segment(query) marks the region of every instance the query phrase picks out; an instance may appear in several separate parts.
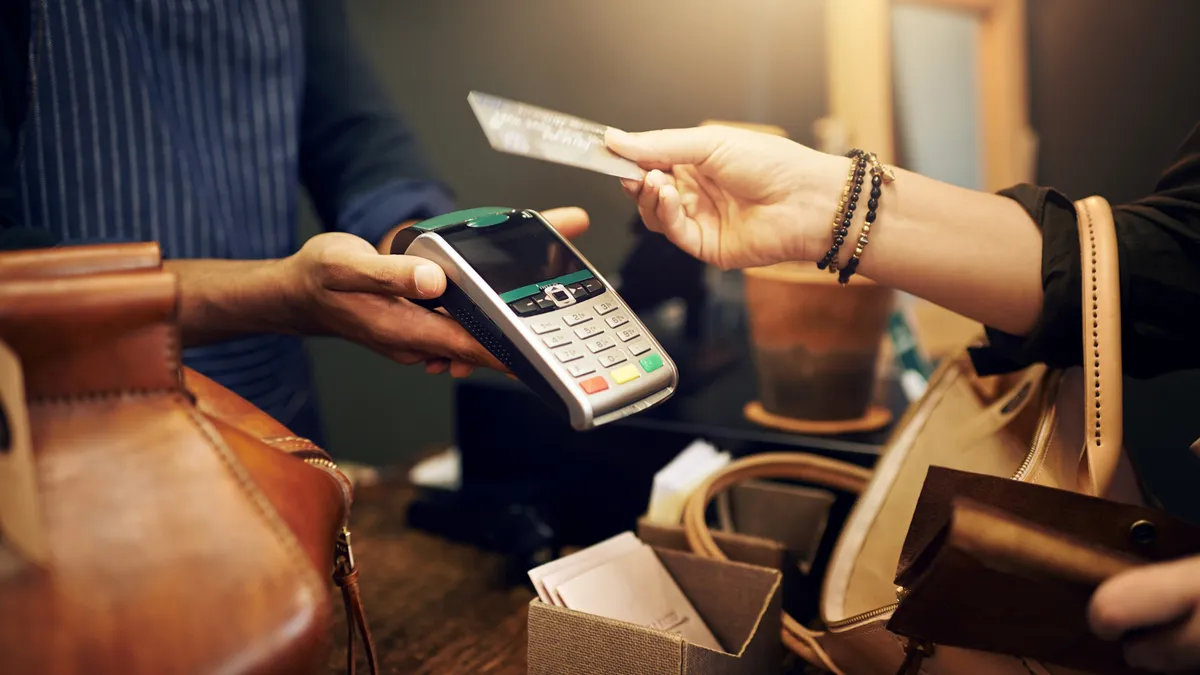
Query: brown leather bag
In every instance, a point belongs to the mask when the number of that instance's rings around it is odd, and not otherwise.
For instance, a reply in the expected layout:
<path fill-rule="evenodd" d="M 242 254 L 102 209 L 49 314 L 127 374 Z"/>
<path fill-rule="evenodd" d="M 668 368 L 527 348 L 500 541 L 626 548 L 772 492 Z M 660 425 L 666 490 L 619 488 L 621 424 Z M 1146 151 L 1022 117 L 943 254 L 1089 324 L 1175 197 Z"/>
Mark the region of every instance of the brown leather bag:
<path fill-rule="evenodd" d="M 731 464 L 693 494 L 685 509 L 684 524 L 691 547 L 698 553 L 723 558 L 705 523 L 705 508 L 714 496 L 731 485 L 752 478 L 791 478 L 859 494 L 858 500 L 841 533 L 826 572 L 819 605 L 825 629 L 816 632 L 785 616 L 783 641 L 803 658 L 838 674 L 891 675 L 904 669 L 934 675 L 1020 675 L 1070 672 L 1026 658 L 952 646 L 935 648 L 890 632 L 886 627 L 898 604 L 895 580 L 900 553 L 929 467 L 940 466 L 1046 486 L 1129 504 L 1143 503 L 1138 483 L 1123 447 L 1120 297 L 1116 235 L 1110 207 L 1096 196 L 1077 202 L 1083 282 L 1083 366 L 1057 372 L 1038 365 L 1008 376 L 982 377 L 975 372 L 965 347 L 957 357 L 946 359 L 933 375 L 924 396 L 901 418 L 873 471 L 844 462 L 803 454 L 758 455 Z"/>
<path fill-rule="evenodd" d="M 328 575 L 333 575 L 352 614 L 348 669 L 353 670 L 353 626 L 362 630 L 372 673 L 377 666 L 357 594 L 357 574 L 346 529 L 352 487 L 326 454 L 218 384 L 180 366 L 176 278 L 163 270 L 156 244 L 75 247 L 0 254 L 0 390 L 4 433 L 0 437 L 0 596 L 0 653 L 6 673 L 313 673 L 328 668 L 332 606 Z"/>

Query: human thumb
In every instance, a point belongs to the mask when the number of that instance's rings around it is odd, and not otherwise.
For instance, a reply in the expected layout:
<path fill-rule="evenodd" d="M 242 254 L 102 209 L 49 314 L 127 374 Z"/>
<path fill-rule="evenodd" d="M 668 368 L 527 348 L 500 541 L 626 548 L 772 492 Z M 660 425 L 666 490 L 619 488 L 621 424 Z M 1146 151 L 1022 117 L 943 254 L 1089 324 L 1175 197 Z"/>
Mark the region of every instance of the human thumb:
<path fill-rule="evenodd" d="M 718 133 L 712 128 L 697 127 L 693 128 L 661 130 L 637 133 L 630 133 L 611 128 L 606 131 L 606 144 L 615 153 L 636 162 L 644 168 L 658 168 L 663 169 L 682 164 L 698 164 L 709 158 L 719 144 Z"/>
<path fill-rule="evenodd" d="M 386 255 L 375 254 L 358 256 L 353 259 L 340 260 L 329 266 L 326 272 L 327 286 L 331 290 L 374 293 L 417 299 L 425 299 L 439 297 L 445 289 L 446 281 L 443 271 L 435 264 L 425 259 L 406 255 Z"/>

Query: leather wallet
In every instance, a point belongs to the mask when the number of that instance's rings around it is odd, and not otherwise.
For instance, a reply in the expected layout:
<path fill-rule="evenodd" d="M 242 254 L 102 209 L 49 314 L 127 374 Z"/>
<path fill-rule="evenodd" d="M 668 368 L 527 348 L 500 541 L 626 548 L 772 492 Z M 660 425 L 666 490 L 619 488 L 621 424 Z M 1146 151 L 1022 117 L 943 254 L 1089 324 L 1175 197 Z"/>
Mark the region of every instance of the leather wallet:
<path fill-rule="evenodd" d="M 888 624 L 889 630 L 918 641 L 1009 654 L 1099 674 L 1126 675 L 1143 672 L 1125 665 L 1119 643 L 1100 640 L 1087 626 L 1087 607 L 1095 588 L 1111 576 L 1143 564 L 1200 553 L 1200 528 L 1151 508 L 1122 504 L 1053 488 L 931 466 L 903 548 L 896 580 L 900 601 Z"/>

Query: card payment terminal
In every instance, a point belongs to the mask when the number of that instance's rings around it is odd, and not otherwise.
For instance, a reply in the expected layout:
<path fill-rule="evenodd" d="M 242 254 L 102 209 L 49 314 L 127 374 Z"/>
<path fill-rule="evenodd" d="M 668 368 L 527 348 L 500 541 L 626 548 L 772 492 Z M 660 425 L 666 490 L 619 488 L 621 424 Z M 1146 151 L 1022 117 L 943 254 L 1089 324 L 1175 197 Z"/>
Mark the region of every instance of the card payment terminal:
<path fill-rule="evenodd" d="M 447 290 L 437 301 L 418 303 L 427 306 L 441 306 L 539 397 L 565 417 L 576 430 L 586 430 L 655 406 L 671 396 L 679 382 L 676 367 L 657 341 L 595 268 L 536 211 L 488 207 L 455 212 L 421 222 L 395 235 L 390 253 L 423 257 L 441 266 L 447 277 Z"/>

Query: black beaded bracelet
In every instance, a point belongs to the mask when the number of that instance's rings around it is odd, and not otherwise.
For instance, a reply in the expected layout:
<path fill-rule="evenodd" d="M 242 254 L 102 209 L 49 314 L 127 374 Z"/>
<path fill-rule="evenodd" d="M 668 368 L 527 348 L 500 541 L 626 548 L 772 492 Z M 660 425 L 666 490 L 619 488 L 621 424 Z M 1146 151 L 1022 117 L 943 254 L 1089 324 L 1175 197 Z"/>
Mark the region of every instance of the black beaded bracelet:
<path fill-rule="evenodd" d="M 837 210 L 835 214 L 832 233 L 834 242 L 818 264 L 819 269 L 829 269 L 831 273 L 836 273 L 838 269 L 838 260 L 840 248 L 843 243 L 853 221 L 853 217 L 865 178 L 868 159 L 867 154 L 855 149 L 848 154 L 852 159 L 849 175 Z"/>
<path fill-rule="evenodd" d="M 868 243 L 871 228 L 877 217 L 879 201 L 882 193 L 881 188 L 884 176 L 882 168 L 877 165 L 871 167 L 871 183 L 872 187 L 869 196 L 865 221 L 860 233 L 855 250 L 845 268 L 840 271 L 839 278 L 839 284 L 846 285 L 857 269 L 861 257 Z"/>

